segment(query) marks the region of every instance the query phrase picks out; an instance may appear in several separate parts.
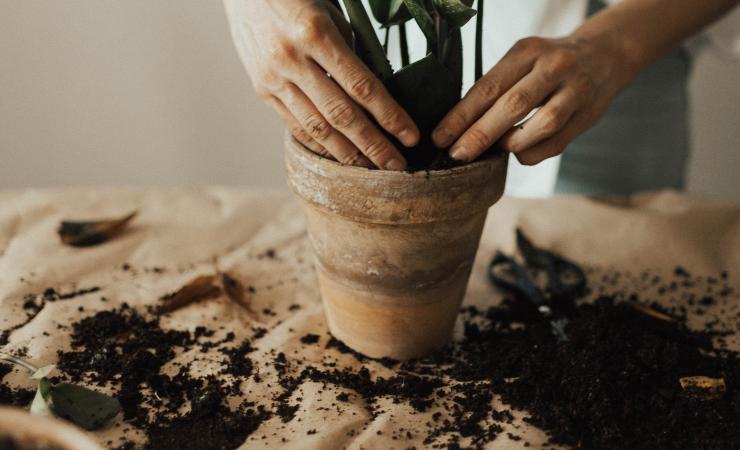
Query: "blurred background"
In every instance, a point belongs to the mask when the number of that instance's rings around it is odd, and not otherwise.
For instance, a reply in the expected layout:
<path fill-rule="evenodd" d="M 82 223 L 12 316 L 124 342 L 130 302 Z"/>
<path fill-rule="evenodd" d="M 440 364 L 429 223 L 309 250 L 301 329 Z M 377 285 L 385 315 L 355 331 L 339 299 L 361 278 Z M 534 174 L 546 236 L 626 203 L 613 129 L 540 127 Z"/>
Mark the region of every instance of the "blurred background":
<path fill-rule="evenodd" d="M 234 50 L 221 0 L 146 0 L 102 1 L 0 0 L 0 188 L 112 185 L 136 185 L 159 186 L 211 184 L 285 189 L 282 165 L 282 125 L 257 98 Z M 691 87 L 692 158 L 688 174 L 688 190 L 699 194 L 740 200 L 740 62 L 708 47 L 697 56 Z"/>

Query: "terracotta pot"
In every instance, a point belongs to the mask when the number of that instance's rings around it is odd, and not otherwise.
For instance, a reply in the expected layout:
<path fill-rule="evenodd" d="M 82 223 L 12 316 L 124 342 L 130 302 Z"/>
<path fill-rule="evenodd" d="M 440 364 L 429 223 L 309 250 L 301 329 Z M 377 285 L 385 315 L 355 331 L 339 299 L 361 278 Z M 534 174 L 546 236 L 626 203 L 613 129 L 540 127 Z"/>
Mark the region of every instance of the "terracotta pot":
<path fill-rule="evenodd" d="M 488 209 L 502 196 L 506 175 L 507 155 L 498 153 L 473 163 L 448 170 L 410 173 L 376 170 L 345 166 L 312 153 L 292 138 L 288 136 L 286 159 L 288 180 L 292 189 L 303 201 L 309 236 L 315 253 L 319 283 L 329 328 L 332 334 L 355 350 L 371 357 L 387 357 L 405 359 L 422 356 L 443 345 L 449 340 L 465 291 Z"/>
<path fill-rule="evenodd" d="M 4 439 L 8 439 L 22 449 L 52 448 L 56 450 L 102 450 L 102 448 L 87 436 L 84 432 L 69 424 L 57 419 L 30 415 L 28 411 L 18 408 L 0 407 L 0 444 Z"/>

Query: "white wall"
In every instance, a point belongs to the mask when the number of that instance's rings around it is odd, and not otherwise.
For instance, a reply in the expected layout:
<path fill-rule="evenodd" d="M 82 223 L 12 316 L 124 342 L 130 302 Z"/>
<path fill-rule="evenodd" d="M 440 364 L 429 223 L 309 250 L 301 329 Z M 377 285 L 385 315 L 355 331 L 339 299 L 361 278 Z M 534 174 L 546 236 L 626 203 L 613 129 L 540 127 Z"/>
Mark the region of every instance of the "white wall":
<path fill-rule="evenodd" d="M 220 0 L 0 0 L 0 188 L 14 187 L 107 184 L 189 184 L 210 183 L 282 187 L 281 126 L 254 95 L 233 48 Z"/>
<path fill-rule="evenodd" d="M 215 184 L 284 187 L 282 167 L 282 127 L 269 110 L 258 101 L 232 47 L 220 0 L 0 0 L 0 188 L 109 184 L 166 185 Z M 740 199 L 740 62 L 723 61 L 715 54 L 705 53 L 698 62 L 692 86 L 694 155 L 689 174 L 691 191 Z"/>

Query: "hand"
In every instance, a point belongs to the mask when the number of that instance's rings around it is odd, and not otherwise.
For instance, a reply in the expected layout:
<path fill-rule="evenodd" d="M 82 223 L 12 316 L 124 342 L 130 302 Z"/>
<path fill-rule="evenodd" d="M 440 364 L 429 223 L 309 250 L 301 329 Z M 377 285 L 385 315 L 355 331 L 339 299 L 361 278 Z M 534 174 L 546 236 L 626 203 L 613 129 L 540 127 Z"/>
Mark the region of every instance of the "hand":
<path fill-rule="evenodd" d="M 232 35 L 242 60 L 260 97 L 275 110 L 293 135 L 308 148 L 319 154 L 332 157 L 345 164 L 394 170 L 405 170 L 406 161 L 395 147 L 365 113 L 366 112 L 383 128 L 407 146 L 414 146 L 419 140 L 419 132 L 413 121 L 390 95 L 382 84 L 355 54 L 348 43 L 351 39 L 351 29 L 340 12 L 326 0 L 224 0 L 232 30 Z"/>
<path fill-rule="evenodd" d="M 570 38 L 558 39 L 528 38 L 520 41 L 486 74 L 474 85 L 461 101 L 445 116 L 433 133 L 434 144 L 441 148 L 451 147 L 450 154 L 455 160 L 472 161 L 496 142 L 505 150 L 513 153 L 522 164 L 532 165 L 561 153 L 570 142 L 593 125 L 604 114 L 613 98 L 631 79 L 633 71 L 619 65 L 619 52 L 612 51 L 606 40 Z M 541 107 L 527 121 L 514 127 L 537 107 Z"/>

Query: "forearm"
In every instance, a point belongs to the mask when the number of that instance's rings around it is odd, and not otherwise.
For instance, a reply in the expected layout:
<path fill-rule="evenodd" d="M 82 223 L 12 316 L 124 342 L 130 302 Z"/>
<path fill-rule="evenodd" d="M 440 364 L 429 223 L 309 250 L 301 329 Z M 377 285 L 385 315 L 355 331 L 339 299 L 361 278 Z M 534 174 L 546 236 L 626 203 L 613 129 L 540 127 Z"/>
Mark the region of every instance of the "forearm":
<path fill-rule="evenodd" d="M 626 83 L 633 78 L 643 69 L 679 43 L 720 17 L 734 6 L 738 4 L 738 0 L 626 0 L 593 16 L 574 32 L 572 37 L 576 39 L 593 40 L 606 40 L 608 44 L 624 63 Z"/>

